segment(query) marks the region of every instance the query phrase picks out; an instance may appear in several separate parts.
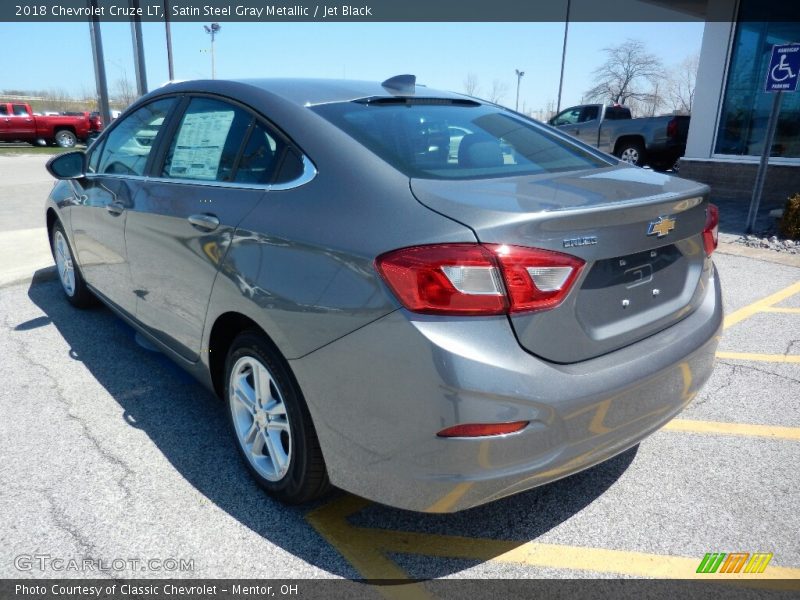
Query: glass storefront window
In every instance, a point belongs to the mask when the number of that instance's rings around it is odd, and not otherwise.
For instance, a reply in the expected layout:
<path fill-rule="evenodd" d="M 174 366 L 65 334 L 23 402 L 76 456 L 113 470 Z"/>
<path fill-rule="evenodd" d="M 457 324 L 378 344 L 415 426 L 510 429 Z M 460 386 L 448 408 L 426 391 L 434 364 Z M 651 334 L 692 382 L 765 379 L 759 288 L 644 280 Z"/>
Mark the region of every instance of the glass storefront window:
<path fill-rule="evenodd" d="M 773 44 L 800 42 L 800 22 L 757 22 L 752 19 L 750 12 L 770 10 L 766 5 L 775 4 L 776 10 L 785 0 L 742 0 L 733 47 L 715 148 L 716 154 L 761 156 L 774 94 L 764 92 L 765 79 Z M 793 93 L 784 93 L 775 137 L 771 150 L 771 156 L 800 158 L 800 91 Z"/>

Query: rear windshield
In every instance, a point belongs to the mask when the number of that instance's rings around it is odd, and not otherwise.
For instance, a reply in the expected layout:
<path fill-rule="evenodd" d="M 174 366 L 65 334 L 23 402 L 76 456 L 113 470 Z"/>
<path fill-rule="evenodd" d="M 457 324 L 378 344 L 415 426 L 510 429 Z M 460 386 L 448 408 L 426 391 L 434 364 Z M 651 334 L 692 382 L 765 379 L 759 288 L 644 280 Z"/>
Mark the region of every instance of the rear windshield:
<path fill-rule="evenodd" d="M 611 164 L 595 154 L 556 135 L 543 126 L 493 107 L 470 103 L 458 104 L 433 104 L 431 100 L 418 99 L 391 103 L 350 102 L 329 104 L 312 107 L 316 112 L 344 131 L 399 170 L 411 177 L 442 179 L 463 179 L 551 173 L 605 167 Z"/>

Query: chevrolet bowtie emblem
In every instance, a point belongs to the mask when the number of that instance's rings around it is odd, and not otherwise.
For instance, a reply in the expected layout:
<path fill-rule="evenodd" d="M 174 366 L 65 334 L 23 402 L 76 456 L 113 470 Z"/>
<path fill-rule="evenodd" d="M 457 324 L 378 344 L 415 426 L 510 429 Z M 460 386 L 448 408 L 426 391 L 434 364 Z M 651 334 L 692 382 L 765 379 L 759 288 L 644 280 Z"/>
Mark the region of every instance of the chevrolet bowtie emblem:
<path fill-rule="evenodd" d="M 667 216 L 662 216 L 656 221 L 650 222 L 649 224 L 647 236 L 656 234 L 658 238 L 664 237 L 675 228 L 676 220 Z"/>

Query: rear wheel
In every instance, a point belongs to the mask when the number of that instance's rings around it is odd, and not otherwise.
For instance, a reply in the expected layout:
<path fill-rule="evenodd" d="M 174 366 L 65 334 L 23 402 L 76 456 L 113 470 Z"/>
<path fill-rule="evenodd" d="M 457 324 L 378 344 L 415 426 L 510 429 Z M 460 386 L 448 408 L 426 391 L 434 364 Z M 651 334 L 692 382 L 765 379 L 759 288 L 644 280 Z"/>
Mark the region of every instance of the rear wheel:
<path fill-rule="evenodd" d="M 63 129 L 55 132 L 55 141 L 58 146 L 64 148 L 71 148 L 75 146 L 77 142 L 77 138 L 75 134 L 69 130 Z"/>
<path fill-rule="evenodd" d="M 227 401 L 229 421 L 240 452 L 249 470 L 259 485 L 277 499 L 290 504 L 302 503 L 323 495 L 330 487 L 322 454 L 309 412 L 299 387 L 289 373 L 277 351 L 257 332 L 246 332 L 239 335 L 232 344 L 226 362 L 225 397 Z"/>
<path fill-rule="evenodd" d="M 621 160 L 630 164 L 641 167 L 644 166 L 645 150 L 641 142 L 631 141 L 629 142 L 623 142 L 618 146 L 616 154 Z"/>
<path fill-rule="evenodd" d="M 57 221 L 52 230 L 51 239 L 51 249 L 55 260 L 59 278 L 62 288 L 69 302 L 79 308 L 85 308 L 94 304 L 96 299 L 87 287 L 78 267 L 75 263 L 72 251 L 62 225 Z"/>

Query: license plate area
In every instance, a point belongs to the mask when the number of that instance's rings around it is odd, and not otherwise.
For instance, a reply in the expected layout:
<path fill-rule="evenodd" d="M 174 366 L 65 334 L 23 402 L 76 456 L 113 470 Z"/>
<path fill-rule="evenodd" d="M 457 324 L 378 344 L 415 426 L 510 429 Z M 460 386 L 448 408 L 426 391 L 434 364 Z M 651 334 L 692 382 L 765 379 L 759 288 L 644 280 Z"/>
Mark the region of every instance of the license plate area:
<path fill-rule="evenodd" d="M 676 302 L 685 294 L 689 262 L 678 247 L 673 244 L 649 250 L 595 262 L 583 282 L 577 304 L 577 316 L 588 332 L 597 333 L 607 325 L 630 319 L 635 316 L 641 317 L 630 322 L 630 329 L 641 327 L 664 316 L 666 312 L 674 310 Z M 615 334 L 623 333 L 615 327 Z"/>

